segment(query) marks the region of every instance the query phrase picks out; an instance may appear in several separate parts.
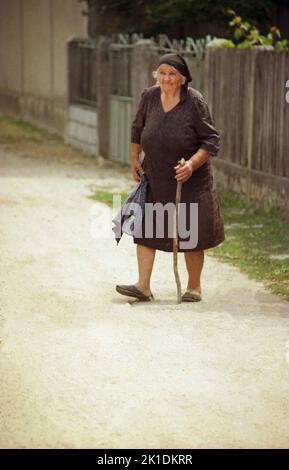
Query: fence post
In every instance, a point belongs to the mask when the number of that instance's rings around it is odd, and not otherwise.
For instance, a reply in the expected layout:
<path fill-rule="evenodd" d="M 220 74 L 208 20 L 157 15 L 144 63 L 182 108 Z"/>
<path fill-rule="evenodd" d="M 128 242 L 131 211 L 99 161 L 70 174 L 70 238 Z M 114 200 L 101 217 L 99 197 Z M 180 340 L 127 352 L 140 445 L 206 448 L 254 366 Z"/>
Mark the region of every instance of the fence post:
<path fill-rule="evenodd" d="M 96 50 L 96 60 L 97 94 L 97 99 L 98 131 L 99 153 L 102 157 L 109 158 L 109 103 L 110 81 L 109 54 L 109 46 L 113 41 L 112 37 L 100 36 L 98 42 Z"/>
<path fill-rule="evenodd" d="M 77 39 L 72 39 L 67 42 L 67 55 L 68 59 L 67 63 L 68 71 L 67 75 L 68 79 L 67 81 L 68 89 L 68 106 L 71 102 L 73 97 L 77 96 L 78 74 L 78 65 L 77 54 L 78 50 L 77 45 Z"/>
<path fill-rule="evenodd" d="M 207 47 L 204 55 L 203 76 L 203 93 L 210 107 L 212 108 L 212 104 L 213 100 L 214 97 L 212 92 L 213 82 L 213 77 L 211 73 L 212 63 L 212 58 L 211 49 Z"/>
<path fill-rule="evenodd" d="M 254 130 L 255 108 L 255 95 L 256 73 L 256 65 L 258 50 L 251 50 L 251 70 L 249 78 L 249 93 L 250 99 L 248 105 L 248 142 L 247 165 L 247 200 L 251 200 L 251 190 L 252 168 L 253 148 Z"/>

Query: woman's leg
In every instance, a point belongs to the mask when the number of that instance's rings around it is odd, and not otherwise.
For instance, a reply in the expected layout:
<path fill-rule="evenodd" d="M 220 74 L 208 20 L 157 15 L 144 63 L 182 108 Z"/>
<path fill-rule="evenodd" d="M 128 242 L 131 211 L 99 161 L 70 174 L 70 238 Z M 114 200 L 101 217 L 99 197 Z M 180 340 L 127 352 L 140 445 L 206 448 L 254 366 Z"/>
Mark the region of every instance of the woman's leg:
<path fill-rule="evenodd" d="M 184 252 L 185 259 L 188 275 L 188 279 L 187 290 L 191 292 L 195 291 L 201 294 L 201 274 L 203 266 L 204 260 L 204 251 L 203 250 L 199 251 L 189 252 Z"/>
<path fill-rule="evenodd" d="M 152 272 L 155 255 L 155 249 L 151 248 L 138 244 L 136 246 L 138 266 L 139 278 L 138 283 L 134 284 L 143 294 L 147 295 L 151 295 L 150 284 L 150 280 Z"/>

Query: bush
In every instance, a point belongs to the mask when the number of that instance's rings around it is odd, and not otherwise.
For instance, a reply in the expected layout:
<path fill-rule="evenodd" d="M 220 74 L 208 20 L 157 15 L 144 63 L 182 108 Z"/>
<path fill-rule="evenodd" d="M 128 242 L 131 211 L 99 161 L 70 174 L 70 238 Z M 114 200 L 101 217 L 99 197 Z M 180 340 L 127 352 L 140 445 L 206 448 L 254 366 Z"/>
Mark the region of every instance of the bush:
<path fill-rule="evenodd" d="M 266 36 L 262 35 L 258 29 L 253 25 L 247 21 L 243 21 L 241 17 L 236 15 L 235 11 L 231 9 L 227 9 L 227 14 L 232 18 L 229 23 L 229 26 L 233 28 L 233 40 L 237 48 L 247 49 L 256 48 L 256 47 L 264 49 L 274 50 L 289 50 L 289 41 L 285 39 L 281 39 L 281 35 L 280 31 L 276 26 L 272 26 Z"/>
<path fill-rule="evenodd" d="M 282 50 L 289 51 L 289 41 L 286 39 L 281 39 L 281 35 L 280 31 L 277 27 L 273 26 L 270 28 L 269 32 L 266 36 L 261 34 L 259 30 L 253 25 L 247 21 L 243 21 L 241 17 L 236 15 L 235 11 L 228 9 L 227 14 L 232 18 L 229 23 L 229 25 L 233 30 L 233 38 L 232 40 L 224 38 L 215 38 L 207 44 L 207 47 L 229 48 L 250 49 L 256 48 L 264 50 Z"/>

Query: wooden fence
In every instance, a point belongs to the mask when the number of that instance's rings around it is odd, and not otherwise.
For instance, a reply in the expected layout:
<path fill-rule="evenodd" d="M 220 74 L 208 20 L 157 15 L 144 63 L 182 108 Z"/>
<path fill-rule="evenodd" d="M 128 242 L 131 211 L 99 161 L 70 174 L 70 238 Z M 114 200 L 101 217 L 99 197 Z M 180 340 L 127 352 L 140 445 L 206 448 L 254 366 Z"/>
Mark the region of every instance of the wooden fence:
<path fill-rule="evenodd" d="M 226 186 L 248 195 L 249 198 L 257 200 L 262 206 L 264 197 L 267 204 L 275 203 L 289 211 L 289 104 L 286 99 L 286 83 L 289 77 L 289 53 L 284 51 L 219 49 L 207 49 L 205 63 L 205 93 L 212 111 L 216 125 L 221 134 L 221 143 L 220 158 L 215 163 L 219 172 L 218 176 Z"/>

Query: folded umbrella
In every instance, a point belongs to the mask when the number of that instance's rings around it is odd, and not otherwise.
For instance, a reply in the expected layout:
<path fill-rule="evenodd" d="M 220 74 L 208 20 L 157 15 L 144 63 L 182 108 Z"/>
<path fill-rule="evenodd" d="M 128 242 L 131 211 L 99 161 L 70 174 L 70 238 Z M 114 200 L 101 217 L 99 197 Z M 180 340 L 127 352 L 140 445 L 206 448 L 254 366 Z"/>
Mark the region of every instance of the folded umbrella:
<path fill-rule="evenodd" d="M 112 220 L 114 227 L 112 228 L 117 244 L 118 244 L 121 238 L 123 233 L 130 235 L 139 233 L 140 228 L 141 230 L 143 216 L 145 211 L 145 205 L 148 200 L 148 180 L 145 174 L 143 174 L 139 183 L 135 189 L 131 192 L 126 200 L 122 206 L 120 210 Z M 138 204 L 139 210 L 135 211 L 135 204 Z"/>

